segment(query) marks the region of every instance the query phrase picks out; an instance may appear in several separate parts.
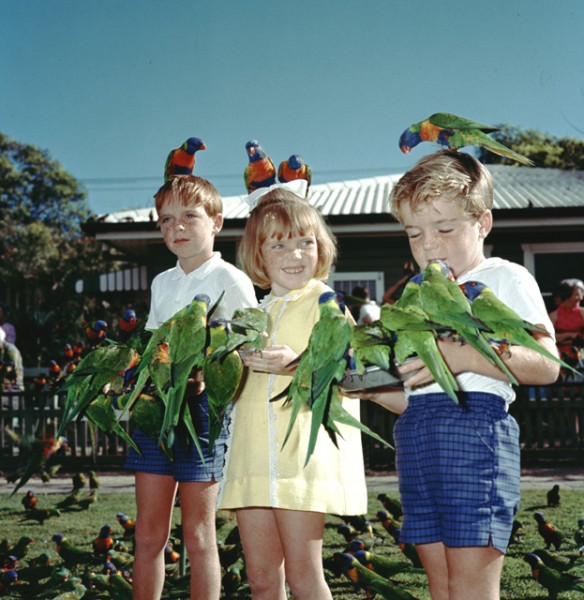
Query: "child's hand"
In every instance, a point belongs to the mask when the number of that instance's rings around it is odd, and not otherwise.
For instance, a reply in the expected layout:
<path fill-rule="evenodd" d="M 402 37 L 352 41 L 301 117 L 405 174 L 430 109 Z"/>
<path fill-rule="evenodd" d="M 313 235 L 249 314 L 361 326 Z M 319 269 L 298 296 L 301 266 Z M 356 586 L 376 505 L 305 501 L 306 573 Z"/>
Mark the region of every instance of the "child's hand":
<path fill-rule="evenodd" d="M 284 375 L 291 375 L 295 372 L 296 365 L 290 366 L 290 363 L 296 359 L 298 355 L 289 347 L 285 345 L 275 345 L 262 350 L 246 355 L 243 359 L 244 365 L 254 371 Z"/>

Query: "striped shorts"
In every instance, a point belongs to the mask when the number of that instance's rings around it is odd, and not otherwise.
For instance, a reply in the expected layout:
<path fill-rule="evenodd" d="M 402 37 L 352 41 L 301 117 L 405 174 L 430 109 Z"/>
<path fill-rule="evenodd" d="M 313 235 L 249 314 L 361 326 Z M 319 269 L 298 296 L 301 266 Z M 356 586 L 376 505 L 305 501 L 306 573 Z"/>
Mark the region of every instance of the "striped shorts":
<path fill-rule="evenodd" d="M 229 435 L 228 426 L 230 419 L 230 408 L 226 414 L 221 434 L 210 451 L 207 443 L 209 428 L 209 420 L 207 396 L 204 392 L 190 406 L 192 417 L 205 460 L 203 464 L 198 450 L 190 438 L 190 434 L 185 430 L 182 436 L 177 436 L 172 448 L 173 457 L 172 461 L 162 451 L 154 440 L 137 427 L 132 434 L 132 438 L 140 450 L 141 454 L 134 449 L 130 447 L 124 466 L 125 469 L 159 475 L 170 475 L 178 482 L 205 482 L 221 480 L 224 463 L 226 447 Z M 191 443 L 184 443 L 186 438 Z"/>
<path fill-rule="evenodd" d="M 396 453 L 396 466 L 404 515 L 400 542 L 420 544 L 440 542 L 449 547 L 492 546 L 505 554 L 510 537 L 513 519 L 519 507 L 520 493 L 520 468 L 519 429 L 515 420 L 506 410 L 505 402 L 496 395 L 472 392 L 464 395 L 461 405 L 456 405 L 446 394 L 429 394 L 410 396 L 408 408 L 397 420 L 394 429 Z"/>

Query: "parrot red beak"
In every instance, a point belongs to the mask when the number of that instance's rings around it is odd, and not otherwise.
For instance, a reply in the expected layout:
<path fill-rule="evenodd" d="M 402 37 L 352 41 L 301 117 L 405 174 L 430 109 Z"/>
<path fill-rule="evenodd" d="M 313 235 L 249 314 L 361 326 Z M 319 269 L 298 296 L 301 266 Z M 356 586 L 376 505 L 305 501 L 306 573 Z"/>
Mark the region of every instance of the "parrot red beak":
<path fill-rule="evenodd" d="M 400 148 L 402 152 L 402 153 L 407 154 L 412 150 L 412 148 L 408 146 L 401 146 Z"/>
<path fill-rule="evenodd" d="M 205 144 L 201 144 L 201 145 L 199 149 L 200 150 L 205 150 L 206 148 Z"/>

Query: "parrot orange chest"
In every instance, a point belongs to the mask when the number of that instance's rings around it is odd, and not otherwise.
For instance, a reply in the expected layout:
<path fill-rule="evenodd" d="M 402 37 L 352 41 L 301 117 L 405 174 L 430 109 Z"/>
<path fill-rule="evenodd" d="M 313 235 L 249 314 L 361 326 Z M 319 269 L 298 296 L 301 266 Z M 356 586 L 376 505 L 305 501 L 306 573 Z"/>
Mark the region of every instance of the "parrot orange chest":
<path fill-rule="evenodd" d="M 422 140 L 435 142 L 443 128 L 434 125 L 427 120 L 421 123 L 420 128 L 420 136 Z"/>
<path fill-rule="evenodd" d="M 194 168 L 195 160 L 195 154 L 189 154 L 181 149 L 178 149 L 174 151 L 171 162 L 175 165 L 192 169 Z"/>

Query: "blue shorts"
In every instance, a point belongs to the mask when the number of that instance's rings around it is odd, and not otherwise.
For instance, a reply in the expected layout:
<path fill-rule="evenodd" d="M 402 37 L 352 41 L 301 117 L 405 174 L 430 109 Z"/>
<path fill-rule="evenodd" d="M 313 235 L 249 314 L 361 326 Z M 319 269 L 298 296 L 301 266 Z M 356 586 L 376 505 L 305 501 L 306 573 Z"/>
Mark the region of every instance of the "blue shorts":
<path fill-rule="evenodd" d="M 464 393 L 463 405 L 456 405 L 446 394 L 429 394 L 410 396 L 408 408 L 397 420 L 394 429 L 396 453 L 396 466 L 404 515 L 400 542 L 420 544 L 440 542 L 449 547 L 492 546 L 505 554 L 510 537 L 513 519 L 519 507 L 520 493 L 520 465 L 519 430 L 516 420 L 506 411 L 505 402 L 500 397 L 486 393 Z"/>
<path fill-rule="evenodd" d="M 220 481 L 224 464 L 226 446 L 229 435 L 228 426 L 230 419 L 230 407 L 227 412 L 221 433 L 210 452 L 207 444 L 209 428 L 209 420 L 207 395 L 203 392 L 190 406 L 194 424 L 200 443 L 205 460 L 203 464 L 198 451 L 187 432 L 183 435 L 191 441 L 188 445 L 179 435 L 172 446 L 173 460 L 169 459 L 162 451 L 154 440 L 137 427 L 132 434 L 132 438 L 140 450 L 141 454 L 134 449 L 130 447 L 124 466 L 126 469 L 158 475 L 170 475 L 178 482 L 199 482 Z"/>

